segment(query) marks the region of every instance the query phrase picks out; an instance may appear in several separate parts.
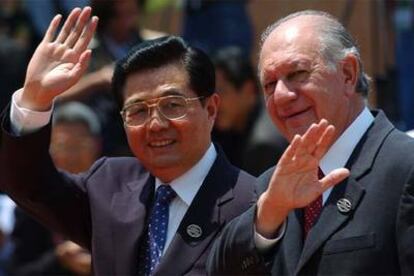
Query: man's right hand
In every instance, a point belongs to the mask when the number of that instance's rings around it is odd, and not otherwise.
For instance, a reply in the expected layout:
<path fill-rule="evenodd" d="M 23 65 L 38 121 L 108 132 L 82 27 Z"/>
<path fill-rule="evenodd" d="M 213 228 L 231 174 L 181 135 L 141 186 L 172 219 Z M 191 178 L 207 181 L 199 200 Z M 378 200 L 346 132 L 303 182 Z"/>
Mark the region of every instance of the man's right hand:
<path fill-rule="evenodd" d="M 98 20 L 95 16 L 91 18 L 91 7 L 85 7 L 84 9 L 76 8 L 72 10 L 61 30 L 56 36 L 56 33 L 61 19 L 61 15 L 56 15 L 51 22 L 45 35 L 42 41 L 37 48 L 32 57 L 28 66 L 22 96 L 18 104 L 22 107 L 35 111 L 45 111 L 50 109 L 55 97 L 59 95 L 77 83 L 87 68 L 90 59 L 91 51 L 87 47 L 92 38 L 96 28 Z"/>
<path fill-rule="evenodd" d="M 329 149 L 333 142 L 335 128 L 323 119 L 317 124 L 312 124 L 304 135 L 296 135 L 280 159 L 276 167 L 267 189 L 260 197 L 257 204 L 256 229 L 258 233 L 267 238 L 273 238 L 278 229 L 286 218 L 289 212 L 297 208 L 303 208 L 312 202 L 326 190 L 331 187 L 339 183 L 349 176 L 349 170 L 344 168 L 339 168 L 334 170 L 320 180 L 318 176 L 319 162 Z"/>

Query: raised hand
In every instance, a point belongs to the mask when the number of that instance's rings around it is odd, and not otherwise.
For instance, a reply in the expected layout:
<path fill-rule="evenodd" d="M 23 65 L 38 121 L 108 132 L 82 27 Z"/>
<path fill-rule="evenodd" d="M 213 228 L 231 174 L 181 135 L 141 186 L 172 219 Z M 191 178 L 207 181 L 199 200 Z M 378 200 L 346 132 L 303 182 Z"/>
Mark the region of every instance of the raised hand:
<path fill-rule="evenodd" d="M 327 189 L 339 183 L 344 179 L 349 176 L 349 171 L 344 168 L 336 169 L 323 178 L 318 180 L 319 161 L 328 150 L 333 141 L 335 129 L 326 120 L 322 120 L 317 124 L 313 124 L 303 136 L 296 135 L 289 146 L 283 154 L 276 167 L 267 189 L 261 196 L 258 202 L 258 206 L 256 226 L 258 232 L 265 236 L 272 236 L 291 210 L 304 207 L 313 201 Z"/>
<path fill-rule="evenodd" d="M 91 7 L 85 7 L 84 9 L 76 8 L 72 10 L 61 30 L 56 36 L 56 33 L 61 19 L 61 15 L 56 15 L 51 22 L 45 35 L 42 41 L 37 48 L 30 61 L 27 71 L 21 99 L 19 103 L 21 106 L 37 111 L 43 111 L 49 109 L 55 97 L 59 95 L 72 86 L 77 83 L 87 68 L 91 54 L 87 47 L 92 38 L 96 28 L 98 20 L 97 16 L 91 18 Z"/>

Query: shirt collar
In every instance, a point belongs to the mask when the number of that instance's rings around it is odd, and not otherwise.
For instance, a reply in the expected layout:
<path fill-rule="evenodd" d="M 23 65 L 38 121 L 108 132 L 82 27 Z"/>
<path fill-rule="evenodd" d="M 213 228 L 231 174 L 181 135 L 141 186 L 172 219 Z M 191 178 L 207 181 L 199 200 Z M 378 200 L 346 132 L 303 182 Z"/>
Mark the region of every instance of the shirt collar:
<path fill-rule="evenodd" d="M 177 196 L 189 206 L 194 198 L 211 168 L 217 156 L 217 152 L 213 144 L 211 143 L 208 149 L 200 160 L 189 170 L 178 178 L 173 180 L 169 184 L 177 194 Z M 162 181 L 156 178 L 156 188 L 163 184 Z"/>
<path fill-rule="evenodd" d="M 374 117 L 366 106 L 363 110 L 347 129 L 341 135 L 330 148 L 320 161 L 320 167 L 325 176 L 335 169 L 345 167 L 346 164 L 354 149 L 362 137 L 374 120 Z"/>

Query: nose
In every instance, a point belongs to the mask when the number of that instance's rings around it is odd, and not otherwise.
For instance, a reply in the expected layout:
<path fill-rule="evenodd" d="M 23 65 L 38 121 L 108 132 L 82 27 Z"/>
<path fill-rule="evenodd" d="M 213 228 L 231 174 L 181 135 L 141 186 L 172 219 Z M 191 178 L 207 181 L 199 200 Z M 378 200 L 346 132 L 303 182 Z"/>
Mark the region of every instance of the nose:
<path fill-rule="evenodd" d="M 278 80 L 275 86 L 273 96 L 273 100 L 276 105 L 280 106 L 295 100 L 298 96 L 297 92 L 290 86 L 286 80 L 282 79 Z"/>
<path fill-rule="evenodd" d="M 148 120 L 148 125 L 150 130 L 153 131 L 159 131 L 168 127 L 169 123 L 169 120 L 162 115 L 158 109 L 154 107 L 150 109 L 150 114 Z"/>

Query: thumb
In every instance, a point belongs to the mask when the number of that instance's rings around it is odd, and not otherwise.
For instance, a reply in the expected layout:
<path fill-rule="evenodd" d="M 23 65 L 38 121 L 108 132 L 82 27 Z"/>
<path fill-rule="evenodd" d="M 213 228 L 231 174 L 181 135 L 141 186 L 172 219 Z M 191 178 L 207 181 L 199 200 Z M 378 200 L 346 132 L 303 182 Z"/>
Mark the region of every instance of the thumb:
<path fill-rule="evenodd" d="M 85 50 L 80 56 L 78 61 L 75 65 L 69 72 L 70 77 L 76 80 L 76 81 L 81 78 L 81 77 L 84 73 L 88 67 L 91 56 L 91 50 L 89 49 L 87 50 Z"/>
<path fill-rule="evenodd" d="M 348 177 L 350 174 L 349 170 L 345 168 L 340 168 L 334 170 L 320 180 L 322 188 L 324 191 L 331 187 L 336 185 L 338 184 Z"/>

